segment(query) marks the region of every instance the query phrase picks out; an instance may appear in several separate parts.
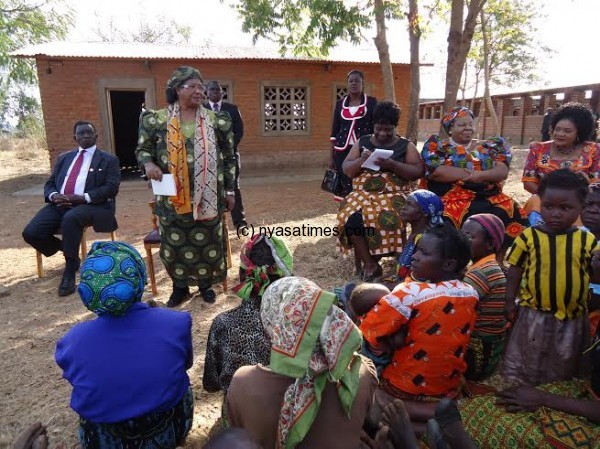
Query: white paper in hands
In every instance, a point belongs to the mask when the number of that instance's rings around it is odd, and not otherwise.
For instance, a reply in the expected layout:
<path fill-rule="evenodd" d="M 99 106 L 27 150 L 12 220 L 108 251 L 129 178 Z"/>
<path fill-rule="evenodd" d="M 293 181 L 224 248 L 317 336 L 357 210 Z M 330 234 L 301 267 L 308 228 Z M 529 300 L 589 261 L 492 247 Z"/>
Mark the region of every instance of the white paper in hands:
<path fill-rule="evenodd" d="M 172 196 L 176 195 L 176 187 L 173 175 L 171 174 L 163 174 L 161 182 L 153 179 L 152 178 L 151 183 L 153 192 L 155 195 Z"/>
<path fill-rule="evenodd" d="M 378 159 L 387 159 L 391 157 L 394 150 L 382 149 L 376 148 L 367 159 L 360 167 L 378 171 L 380 170 L 380 166 L 374 162 Z"/>

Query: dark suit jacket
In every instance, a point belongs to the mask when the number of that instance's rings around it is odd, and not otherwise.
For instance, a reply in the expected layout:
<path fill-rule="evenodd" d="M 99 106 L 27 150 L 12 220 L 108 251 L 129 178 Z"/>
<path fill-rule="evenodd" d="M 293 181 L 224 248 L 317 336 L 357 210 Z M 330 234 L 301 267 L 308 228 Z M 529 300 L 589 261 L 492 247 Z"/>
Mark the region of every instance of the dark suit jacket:
<path fill-rule="evenodd" d="M 237 154 L 237 150 L 238 145 L 243 138 L 244 130 L 243 123 L 239 109 L 237 105 L 224 101 L 222 101 L 221 111 L 224 111 L 228 113 L 232 119 L 232 128 L 234 135 L 234 149 Z M 208 101 L 203 105 L 208 109 L 212 110 L 210 103 Z"/>
<path fill-rule="evenodd" d="M 95 231 L 100 232 L 109 232 L 116 229 L 115 212 L 115 198 L 118 193 L 121 177 L 118 157 L 96 148 L 90 166 L 86 181 L 85 191 L 90 197 L 91 201 L 90 206 L 96 206 L 91 210 Z M 51 174 L 44 186 L 44 193 L 45 201 L 50 203 L 49 195 L 54 192 L 60 192 L 68 170 L 73 160 L 78 155 L 78 149 L 61 154 L 58 158 Z"/>

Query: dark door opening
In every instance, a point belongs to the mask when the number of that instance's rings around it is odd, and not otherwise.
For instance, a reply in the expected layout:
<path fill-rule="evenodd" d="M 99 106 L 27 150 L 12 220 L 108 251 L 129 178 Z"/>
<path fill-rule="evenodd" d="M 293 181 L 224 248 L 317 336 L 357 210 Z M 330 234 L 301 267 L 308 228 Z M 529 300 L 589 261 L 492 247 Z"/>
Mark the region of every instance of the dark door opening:
<path fill-rule="evenodd" d="M 139 117 L 145 101 L 145 91 L 134 91 L 112 90 L 109 93 L 112 122 L 113 144 L 115 155 L 119 158 L 122 174 L 140 174 L 135 155 L 135 150 L 137 145 Z"/>

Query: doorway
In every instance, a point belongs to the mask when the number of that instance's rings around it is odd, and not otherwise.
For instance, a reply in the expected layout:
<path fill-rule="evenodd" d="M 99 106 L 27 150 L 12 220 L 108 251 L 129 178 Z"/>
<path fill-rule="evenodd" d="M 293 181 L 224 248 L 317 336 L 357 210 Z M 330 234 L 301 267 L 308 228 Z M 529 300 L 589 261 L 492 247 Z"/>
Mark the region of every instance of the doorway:
<path fill-rule="evenodd" d="M 110 107 L 110 123 L 112 130 L 112 146 L 115 155 L 119 158 L 122 175 L 130 174 L 136 176 L 140 173 L 135 154 L 135 150 L 137 146 L 139 118 L 141 111 L 145 104 L 145 91 L 135 90 L 109 90 L 108 94 Z"/>

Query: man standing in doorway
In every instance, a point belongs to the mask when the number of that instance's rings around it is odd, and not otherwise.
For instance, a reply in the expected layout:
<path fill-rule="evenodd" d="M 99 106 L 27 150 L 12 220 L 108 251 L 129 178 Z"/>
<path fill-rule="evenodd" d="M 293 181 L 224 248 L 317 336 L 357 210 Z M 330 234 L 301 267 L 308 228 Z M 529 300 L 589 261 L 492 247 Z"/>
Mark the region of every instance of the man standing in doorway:
<path fill-rule="evenodd" d="M 222 87 L 218 81 L 213 80 L 208 82 L 207 87 L 207 93 L 209 101 L 203 105 L 207 108 L 217 112 L 222 111 L 226 112 L 230 115 L 233 124 L 234 144 L 234 148 L 236 160 L 235 181 L 235 205 L 231 213 L 233 223 L 236 228 L 247 226 L 240 189 L 240 184 L 239 180 L 241 165 L 239 150 L 238 146 L 243 136 L 243 121 L 238 106 L 234 104 L 222 100 L 223 91 Z"/>

